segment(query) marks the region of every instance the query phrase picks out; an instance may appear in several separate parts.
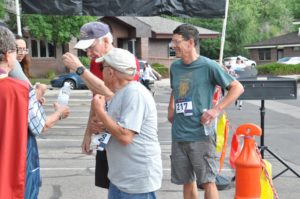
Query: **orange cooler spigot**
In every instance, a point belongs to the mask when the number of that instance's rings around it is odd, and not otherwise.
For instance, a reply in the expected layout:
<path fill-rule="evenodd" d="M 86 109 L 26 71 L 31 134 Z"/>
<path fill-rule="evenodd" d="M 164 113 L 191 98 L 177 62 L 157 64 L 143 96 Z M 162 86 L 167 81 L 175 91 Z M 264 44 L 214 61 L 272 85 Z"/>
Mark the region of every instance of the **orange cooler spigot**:
<path fill-rule="evenodd" d="M 261 192 L 260 179 L 262 168 L 261 159 L 259 155 L 256 150 L 256 145 L 253 136 L 261 136 L 261 128 L 254 124 L 247 123 L 242 125 L 237 128 L 237 135 L 244 135 L 244 143 L 243 148 L 240 154 L 235 161 L 236 171 L 236 184 L 235 199 L 260 199 Z"/>

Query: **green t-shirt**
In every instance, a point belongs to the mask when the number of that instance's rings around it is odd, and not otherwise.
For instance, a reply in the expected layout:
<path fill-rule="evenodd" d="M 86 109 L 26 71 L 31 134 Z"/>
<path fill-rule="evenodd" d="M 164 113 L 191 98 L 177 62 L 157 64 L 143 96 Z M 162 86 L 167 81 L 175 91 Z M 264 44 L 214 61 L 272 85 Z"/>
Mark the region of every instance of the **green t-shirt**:
<path fill-rule="evenodd" d="M 171 71 L 171 87 L 173 91 L 175 102 L 174 119 L 172 127 L 172 141 L 196 141 L 205 139 L 204 128 L 200 121 L 203 109 L 210 109 L 212 106 L 214 92 L 217 84 L 218 85 L 225 89 L 235 79 L 224 71 L 218 64 L 218 63 L 204 56 L 199 56 L 199 58 L 190 64 L 187 65 L 183 63 L 181 59 L 172 63 L 170 73 Z"/>

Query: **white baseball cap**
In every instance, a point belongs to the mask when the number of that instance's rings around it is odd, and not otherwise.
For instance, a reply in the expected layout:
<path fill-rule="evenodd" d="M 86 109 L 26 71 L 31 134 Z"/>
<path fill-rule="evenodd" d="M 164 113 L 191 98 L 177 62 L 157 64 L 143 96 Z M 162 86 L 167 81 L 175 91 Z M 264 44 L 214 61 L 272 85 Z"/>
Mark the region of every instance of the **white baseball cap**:
<path fill-rule="evenodd" d="M 136 60 L 134 55 L 127 50 L 122 49 L 118 48 L 112 48 L 108 53 L 101 57 L 96 59 L 95 61 L 98 63 L 104 61 L 110 66 L 116 70 L 123 73 L 130 75 L 135 75 L 136 71 Z"/>

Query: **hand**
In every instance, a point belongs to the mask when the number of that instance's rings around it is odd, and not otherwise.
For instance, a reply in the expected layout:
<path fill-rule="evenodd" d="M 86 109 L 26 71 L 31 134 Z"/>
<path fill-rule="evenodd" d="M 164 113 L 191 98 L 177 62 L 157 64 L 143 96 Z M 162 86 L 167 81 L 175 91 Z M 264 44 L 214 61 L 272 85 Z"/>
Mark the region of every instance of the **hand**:
<path fill-rule="evenodd" d="M 77 56 L 74 55 L 68 52 L 69 53 L 65 53 L 62 57 L 63 63 L 66 67 L 70 69 L 71 72 L 75 72 L 76 70 L 79 66 L 83 66 L 83 65 Z"/>
<path fill-rule="evenodd" d="M 62 119 L 64 119 L 68 117 L 70 112 L 69 108 L 68 106 L 64 106 L 57 103 L 57 102 L 55 103 L 54 104 L 54 109 L 60 113 L 61 120 Z"/>
<path fill-rule="evenodd" d="M 210 109 L 203 113 L 200 119 L 200 122 L 203 124 L 207 124 L 211 123 L 212 120 L 218 117 L 219 113 L 219 111 L 217 109 L 213 108 L 214 109 Z"/>
<path fill-rule="evenodd" d="M 96 116 L 93 116 L 91 120 L 90 127 L 89 126 L 90 132 L 97 134 L 96 133 L 105 131 L 106 128 L 105 128 L 104 124 L 100 121 L 99 120 Z"/>
<path fill-rule="evenodd" d="M 36 82 L 35 87 L 36 97 L 37 99 L 40 103 L 42 106 L 45 102 L 45 98 L 43 97 L 47 89 L 47 85 L 46 84 L 42 84 L 38 83 L 38 85 Z"/>
<path fill-rule="evenodd" d="M 91 134 L 89 133 L 85 133 L 82 143 L 81 147 L 82 149 L 82 153 L 89 155 L 93 154 L 92 153 L 92 149 L 90 149 L 91 139 Z"/>

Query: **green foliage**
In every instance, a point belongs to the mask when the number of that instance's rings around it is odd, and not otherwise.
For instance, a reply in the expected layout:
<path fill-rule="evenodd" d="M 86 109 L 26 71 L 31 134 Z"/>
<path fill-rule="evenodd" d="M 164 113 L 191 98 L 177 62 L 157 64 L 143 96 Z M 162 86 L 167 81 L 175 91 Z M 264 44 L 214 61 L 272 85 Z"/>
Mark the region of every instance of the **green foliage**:
<path fill-rule="evenodd" d="M 270 64 L 266 64 L 258 66 L 257 65 L 258 74 L 261 75 L 287 75 L 296 74 L 300 74 L 300 64 L 294 65 L 283 64 L 277 63 L 268 63 Z"/>
<path fill-rule="evenodd" d="M 89 58 L 85 56 L 81 56 L 80 58 L 79 56 L 79 59 L 83 65 L 87 68 L 89 68 L 90 64 L 90 59 Z"/>
<path fill-rule="evenodd" d="M 33 85 L 38 82 L 44 84 L 49 85 L 50 83 L 50 79 L 46 78 L 48 79 L 35 78 L 31 78 L 30 81 L 32 85 Z"/>
<path fill-rule="evenodd" d="M 53 79 L 56 75 L 55 71 L 53 70 L 49 70 L 47 73 L 47 78 L 49 79 Z"/>
<path fill-rule="evenodd" d="M 3 19 L 5 15 L 4 2 L 4 0 L 0 0 L 0 19 Z"/>
<path fill-rule="evenodd" d="M 163 78 L 165 78 L 169 77 L 169 72 L 168 68 L 163 65 L 159 63 L 154 63 L 150 65 L 152 66 L 151 67 L 157 71 L 160 75 L 162 75 Z"/>
<path fill-rule="evenodd" d="M 96 17 L 86 16 L 62 16 L 46 15 L 48 16 L 42 15 L 22 15 L 22 25 L 27 28 L 32 36 L 38 39 L 45 39 L 51 42 L 51 41 L 59 43 L 66 43 L 70 41 L 74 37 L 79 37 L 79 30 L 81 26 L 85 23 L 96 20 Z"/>
<path fill-rule="evenodd" d="M 226 39 L 224 49 L 224 57 L 236 55 L 243 55 L 248 57 L 248 51 L 243 47 L 246 45 L 263 40 L 292 31 L 294 27 L 292 25 L 293 18 L 297 16 L 300 18 L 300 5 L 299 0 L 229 0 L 229 7 L 226 32 Z M 216 31 L 222 32 L 223 19 L 210 19 L 188 18 L 167 17 L 181 22 L 188 23 Z M 202 55 L 207 56 L 214 59 L 218 59 L 220 47 L 220 38 L 217 39 L 201 40 L 200 51 Z"/>

